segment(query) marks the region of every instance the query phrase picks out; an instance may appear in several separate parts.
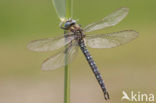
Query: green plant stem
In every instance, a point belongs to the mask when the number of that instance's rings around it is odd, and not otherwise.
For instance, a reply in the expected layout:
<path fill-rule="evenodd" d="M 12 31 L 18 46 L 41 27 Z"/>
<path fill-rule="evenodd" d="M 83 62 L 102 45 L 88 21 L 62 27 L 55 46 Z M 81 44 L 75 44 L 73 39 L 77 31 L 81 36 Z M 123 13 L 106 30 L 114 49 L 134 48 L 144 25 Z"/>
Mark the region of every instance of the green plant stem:
<path fill-rule="evenodd" d="M 65 74 L 64 87 L 64 103 L 70 103 L 70 68 L 69 70 L 68 65 L 65 65 Z M 65 55 L 65 63 L 66 63 L 68 58 L 66 53 Z"/>
<path fill-rule="evenodd" d="M 68 45 L 66 45 L 65 48 L 66 49 L 65 52 L 66 50 L 65 55 L 65 66 L 64 79 L 64 103 L 70 103 L 70 69 L 68 67 Z M 64 31 L 65 35 L 67 32 L 68 31 Z"/>
<path fill-rule="evenodd" d="M 64 103 L 70 103 L 70 69 L 68 67 L 68 52 L 66 52 L 65 55 L 65 71 L 64 76 L 65 74 L 64 79 L 65 77 L 64 84 Z M 66 0 L 66 17 L 68 20 L 71 16 L 71 2 L 72 4 L 71 0 Z M 65 48 L 68 49 L 67 45 Z M 66 34 L 68 31 L 65 31 Z"/>
<path fill-rule="evenodd" d="M 71 14 L 72 10 L 72 0 L 66 0 L 66 19 L 67 17 L 69 19 L 72 15 L 71 16 L 72 12 Z"/>

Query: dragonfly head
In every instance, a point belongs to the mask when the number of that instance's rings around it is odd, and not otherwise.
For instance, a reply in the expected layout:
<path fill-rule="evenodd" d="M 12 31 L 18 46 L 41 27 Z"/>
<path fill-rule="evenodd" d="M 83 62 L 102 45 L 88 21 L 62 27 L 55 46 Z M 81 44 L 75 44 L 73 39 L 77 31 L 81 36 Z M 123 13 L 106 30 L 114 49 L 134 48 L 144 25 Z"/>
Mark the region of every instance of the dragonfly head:
<path fill-rule="evenodd" d="M 76 24 L 76 20 L 69 19 L 69 20 L 65 22 L 64 27 L 65 30 L 67 30 L 72 26 Z"/>

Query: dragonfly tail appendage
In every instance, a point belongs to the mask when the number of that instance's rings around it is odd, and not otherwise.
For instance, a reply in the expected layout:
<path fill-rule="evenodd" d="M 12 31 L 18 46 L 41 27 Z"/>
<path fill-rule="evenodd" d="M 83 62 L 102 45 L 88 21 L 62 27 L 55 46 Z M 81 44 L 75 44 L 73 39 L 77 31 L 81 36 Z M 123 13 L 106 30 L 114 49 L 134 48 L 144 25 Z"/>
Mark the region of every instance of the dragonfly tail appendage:
<path fill-rule="evenodd" d="M 104 96 L 105 100 L 109 100 L 110 99 L 109 94 L 107 91 L 104 93 Z"/>
<path fill-rule="evenodd" d="M 103 91 L 105 100 L 109 100 L 109 98 L 110 98 L 104 83 L 99 71 L 98 70 L 98 69 L 93 59 L 87 49 L 85 45 L 84 40 L 79 40 L 79 44 L 80 48 L 85 56 L 94 74 L 98 82 L 101 87 L 102 91 Z"/>

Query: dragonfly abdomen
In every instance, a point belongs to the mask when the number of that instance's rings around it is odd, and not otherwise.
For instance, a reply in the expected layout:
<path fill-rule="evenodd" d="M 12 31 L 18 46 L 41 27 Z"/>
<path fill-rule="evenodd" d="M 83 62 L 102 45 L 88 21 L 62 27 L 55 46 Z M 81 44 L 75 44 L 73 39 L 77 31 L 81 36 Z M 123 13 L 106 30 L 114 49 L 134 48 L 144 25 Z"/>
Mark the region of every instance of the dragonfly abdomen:
<path fill-rule="evenodd" d="M 85 56 L 87 61 L 88 61 L 89 64 L 98 82 L 101 87 L 102 91 L 103 89 L 104 95 L 104 96 L 106 100 L 109 99 L 109 95 L 107 91 L 104 83 L 99 71 L 98 70 L 98 69 L 93 59 L 85 45 L 84 41 L 82 38 L 80 41 L 79 39 L 79 44 L 80 48 Z"/>

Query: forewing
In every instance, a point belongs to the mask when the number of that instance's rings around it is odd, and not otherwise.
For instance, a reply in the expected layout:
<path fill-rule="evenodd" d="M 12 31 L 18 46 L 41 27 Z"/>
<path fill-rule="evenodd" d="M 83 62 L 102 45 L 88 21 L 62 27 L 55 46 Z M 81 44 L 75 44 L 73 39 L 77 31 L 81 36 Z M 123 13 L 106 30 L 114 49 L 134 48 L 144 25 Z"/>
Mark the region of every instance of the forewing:
<path fill-rule="evenodd" d="M 71 43 L 73 44 L 67 47 L 69 49 L 64 49 L 66 50 L 62 51 L 55 55 L 49 58 L 43 62 L 42 66 L 42 70 L 52 70 L 63 67 L 64 65 L 65 67 L 65 64 L 69 64 L 75 57 L 78 51 L 78 46 L 76 41 L 73 43 Z M 65 62 L 66 59 L 66 63 Z"/>
<path fill-rule="evenodd" d="M 30 42 L 27 46 L 30 50 L 40 52 L 52 51 L 60 48 L 64 46 L 70 42 L 74 39 L 74 36 L 69 36 L 66 41 L 65 43 L 65 39 L 63 35 L 55 38 L 49 38 L 37 40 Z"/>
<path fill-rule="evenodd" d="M 138 36 L 138 33 L 136 31 L 130 30 L 125 30 L 127 31 L 123 31 L 107 34 L 98 34 L 88 35 L 86 38 L 87 45 L 92 48 L 111 48 L 116 47 L 120 45 L 124 44 L 134 39 Z"/>
<path fill-rule="evenodd" d="M 85 27 L 84 30 L 85 32 L 89 32 L 102 29 L 113 26 L 117 24 L 121 21 L 127 16 L 129 9 L 127 8 L 121 8 L 117 10 L 111 14 L 107 16 L 100 21 L 93 23 Z"/>

